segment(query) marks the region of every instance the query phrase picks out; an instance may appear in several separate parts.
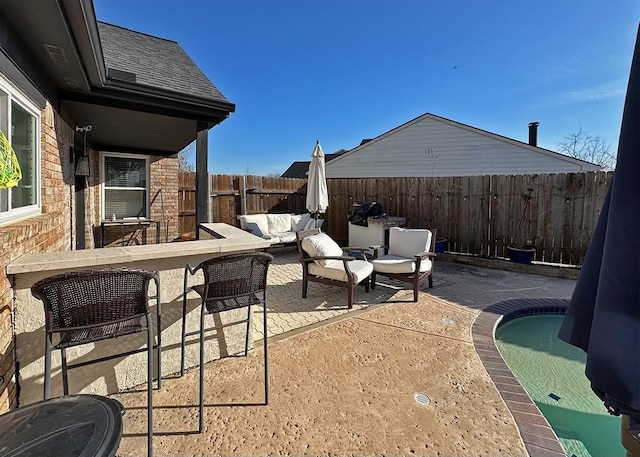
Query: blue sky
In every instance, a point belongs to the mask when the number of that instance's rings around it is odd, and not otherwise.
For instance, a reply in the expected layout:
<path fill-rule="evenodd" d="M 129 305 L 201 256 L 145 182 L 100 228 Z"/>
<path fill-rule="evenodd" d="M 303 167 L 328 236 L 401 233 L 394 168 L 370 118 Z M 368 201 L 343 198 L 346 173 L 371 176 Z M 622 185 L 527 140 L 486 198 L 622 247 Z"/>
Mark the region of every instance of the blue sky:
<path fill-rule="evenodd" d="M 541 0 L 536 2 L 457 0 L 442 2 L 423 0 L 326 0 L 319 2 L 300 0 L 171 0 L 93 0 L 98 20 L 177 41 L 225 96 L 236 105 L 236 112 L 210 131 L 209 172 L 218 173 L 280 174 L 295 160 L 308 160 L 317 139 L 326 153 L 356 147 L 363 138 L 372 138 L 427 112 L 522 141 L 528 141 L 528 122 L 539 121 L 538 146 L 555 150 L 564 137 L 580 130 L 602 137 L 616 147 L 632 53 L 640 15 L 640 3 L 636 0 Z"/>

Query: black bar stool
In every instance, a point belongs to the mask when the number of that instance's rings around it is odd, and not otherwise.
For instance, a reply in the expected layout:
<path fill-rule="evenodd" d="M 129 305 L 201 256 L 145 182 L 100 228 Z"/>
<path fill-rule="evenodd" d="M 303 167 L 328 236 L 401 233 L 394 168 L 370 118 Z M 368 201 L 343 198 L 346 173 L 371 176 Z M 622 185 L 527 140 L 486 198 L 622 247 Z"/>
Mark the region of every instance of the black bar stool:
<path fill-rule="evenodd" d="M 158 364 L 158 389 L 161 384 L 161 315 L 159 280 L 157 272 L 131 268 L 106 268 L 64 273 L 40 280 L 31 287 L 32 294 L 44 302 L 46 335 L 45 344 L 45 362 L 44 399 L 51 398 L 51 353 L 55 350 L 61 350 L 63 393 L 69 395 L 67 371 L 73 369 L 145 351 L 147 352 L 148 410 L 148 455 L 152 457 L 153 426 L 152 422 L 153 350 L 157 350 Z M 66 349 L 72 347 L 133 334 L 140 332 L 147 332 L 146 347 L 118 353 L 71 364 L 67 362 Z M 156 300 L 157 343 L 155 345 L 149 300 Z M 149 286 L 152 280 L 155 284 L 155 295 L 150 295 Z"/>
<path fill-rule="evenodd" d="M 204 261 L 194 268 L 190 264 L 185 267 L 184 278 L 182 342 L 181 361 L 181 377 L 184 373 L 184 365 L 185 343 L 186 336 L 198 333 L 200 346 L 199 381 L 199 432 L 203 431 L 204 415 L 204 335 L 205 331 L 214 330 L 246 322 L 247 326 L 244 352 L 246 357 L 248 352 L 252 306 L 261 304 L 263 309 L 263 336 L 265 404 L 268 404 L 267 322 L 267 296 L 266 292 L 268 267 L 273 260 L 273 256 L 267 253 L 253 253 L 233 254 Z M 186 333 L 187 294 L 191 289 L 200 295 L 201 302 L 200 329 L 196 332 Z M 246 319 L 204 329 L 204 314 L 212 314 L 247 307 L 247 315 Z M 188 287 L 188 275 L 195 275 L 198 271 L 203 271 L 204 283 Z"/>

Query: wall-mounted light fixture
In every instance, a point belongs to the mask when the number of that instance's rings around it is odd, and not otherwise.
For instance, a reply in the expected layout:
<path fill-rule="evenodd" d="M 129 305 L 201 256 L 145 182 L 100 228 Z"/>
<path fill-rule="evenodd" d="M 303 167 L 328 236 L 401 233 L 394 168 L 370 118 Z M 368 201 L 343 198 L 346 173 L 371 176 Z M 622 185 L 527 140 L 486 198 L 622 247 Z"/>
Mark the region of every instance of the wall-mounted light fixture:
<path fill-rule="evenodd" d="M 91 176 L 89 161 L 89 157 L 87 156 L 81 155 L 76 157 L 76 162 L 75 177 L 86 177 Z"/>
<path fill-rule="evenodd" d="M 76 177 L 87 177 L 91 175 L 89 158 L 86 154 L 86 134 L 92 130 L 92 126 L 89 124 L 82 126 L 76 126 L 76 132 L 83 132 L 83 146 L 81 151 L 76 151 L 75 156 L 76 167 L 74 173 Z"/>

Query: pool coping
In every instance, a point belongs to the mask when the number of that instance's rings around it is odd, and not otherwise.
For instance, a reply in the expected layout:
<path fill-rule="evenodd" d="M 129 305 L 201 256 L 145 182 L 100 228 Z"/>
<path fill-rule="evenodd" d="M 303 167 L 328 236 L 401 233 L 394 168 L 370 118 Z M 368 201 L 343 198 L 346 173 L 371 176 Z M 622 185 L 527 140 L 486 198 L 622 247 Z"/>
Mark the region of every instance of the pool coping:
<path fill-rule="evenodd" d="M 514 299 L 500 302 L 489 306 L 482 311 L 475 320 L 472 327 L 472 337 L 475 349 L 489 375 L 513 416 L 529 456 L 534 457 L 554 457 L 567 456 L 556 435 L 547 420 L 511 371 L 499 352 L 495 342 L 495 332 L 499 325 L 515 318 L 531 315 L 550 314 L 564 314 L 569 303 L 569 299 L 544 298 L 538 299 Z"/>

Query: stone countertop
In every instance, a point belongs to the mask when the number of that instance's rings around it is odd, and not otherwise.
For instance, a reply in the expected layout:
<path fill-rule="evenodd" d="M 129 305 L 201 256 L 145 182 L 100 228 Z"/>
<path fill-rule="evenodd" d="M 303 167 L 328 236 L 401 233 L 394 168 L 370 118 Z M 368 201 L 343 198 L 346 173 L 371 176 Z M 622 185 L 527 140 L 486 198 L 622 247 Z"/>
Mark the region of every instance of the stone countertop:
<path fill-rule="evenodd" d="M 230 225 L 222 223 L 211 223 L 205 225 L 209 231 L 215 232 L 221 238 L 175 243 L 140 245 L 132 246 L 29 254 L 24 255 L 7 265 L 7 274 L 18 274 L 72 269 L 77 268 L 92 268 L 107 267 L 113 265 L 168 258 L 191 257 L 202 254 L 228 253 L 248 250 L 261 249 L 269 247 L 269 242 Z"/>
<path fill-rule="evenodd" d="M 397 227 L 402 226 L 406 224 L 406 218 L 402 217 L 394 216 L 387 216 L 385 217 L 370 217 L 366 220 L 368 224 L 376 224 L 383 225 L 386 227 Z"/>

